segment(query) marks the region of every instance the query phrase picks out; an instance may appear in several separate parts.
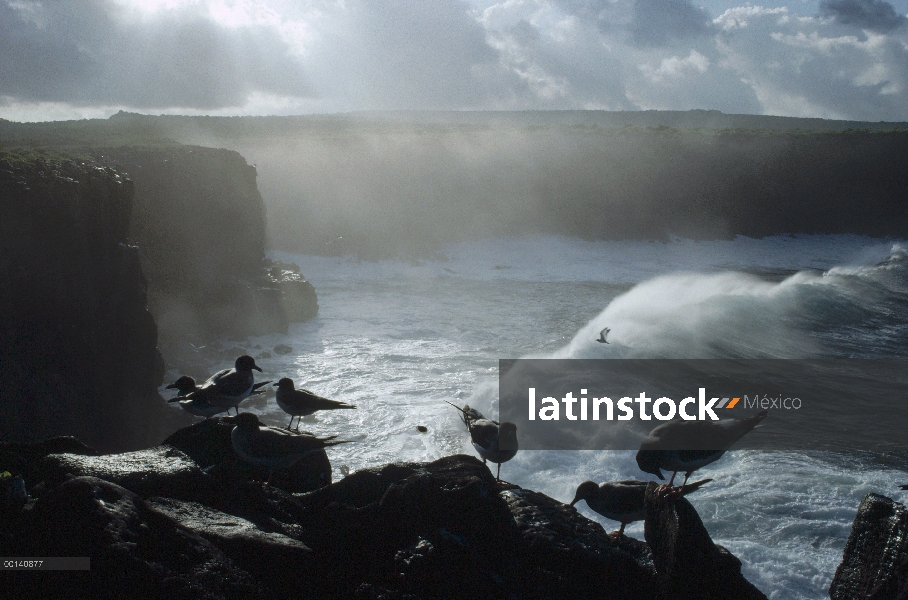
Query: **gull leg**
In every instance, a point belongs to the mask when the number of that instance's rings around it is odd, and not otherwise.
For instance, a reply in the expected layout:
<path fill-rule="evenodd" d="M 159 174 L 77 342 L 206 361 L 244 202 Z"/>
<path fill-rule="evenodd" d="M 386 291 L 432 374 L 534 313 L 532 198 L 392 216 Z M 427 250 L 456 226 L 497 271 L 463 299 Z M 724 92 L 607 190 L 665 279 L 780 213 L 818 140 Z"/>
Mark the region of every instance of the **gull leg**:
<path fill-rule="evenodd" d="M 622 522 L 620 527 L 619 530 L 614 531 L 609 534 L 609 537 L 614 537 L 616 538 L 625 536 L 624 535 L 624 530 L 626 525 L 627 524 Z"/>
<path fill-rule="evenodd" d="M 661 484 L 656 491 L 656 495 L 660 498 L 665 498 L 670 492 L 673 488 L 673 482 L 677 472 L 673 472 L 672 476 L 667 484 Z"/>
<path fill-rule="evenodd" d="M 294 417 L 295 416 L 291 415 L 291 419 L 289 424 L 288 425 L 288 432 L 291 429 L 292 423 Z"/>
<path fill-rule="evenodd" d="M 691 472 L 687 472 L 683 483 L 681 487 L 683 489 L 687 482 L 691 474 Z"/>
<path fill-rule="evenodd" d="M 500 471 L 501 463 L 498 463 L 497 475 L 496 476 L 496 481 L 500 481 Z"/>

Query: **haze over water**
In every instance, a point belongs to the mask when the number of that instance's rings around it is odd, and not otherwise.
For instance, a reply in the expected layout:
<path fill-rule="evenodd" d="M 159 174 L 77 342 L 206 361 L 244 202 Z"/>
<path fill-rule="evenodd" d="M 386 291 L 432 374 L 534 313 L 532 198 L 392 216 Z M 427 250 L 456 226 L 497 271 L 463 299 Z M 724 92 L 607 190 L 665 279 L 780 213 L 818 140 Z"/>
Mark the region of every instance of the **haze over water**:
<path fill-rule="evenodd" d="M 295 261 L 318 291 L 321 309 L 316 320 L 292 326 L 288 336 L 264 336 L 247 340 L 268 349 L 281 342 L 294 347 L 292 354 L 258 360 L 266 379 L 291 376 L 299 387 L 358 405 L 358 410 L 304 418 L 302 428 L 319 433 L 335 433 L 358 442 L 329 453 L 338 479 L 345 468 L 351 471 L 398 460 L 425 461 L 456 453 L 476 455 L 456 411 L 442 401 L 471 404 L 489 417 L 497 414 L 498 359 L 523 357 L 626 358 L 823 357 L 905 357 L 908 263 L 900 241 L 851 236 L 778 236 L 758 240 L 641 242 L 587 242 L 557 237 L 499 239 L 445 246 L 438 260 L 365 262 L 350 258 L 273 253 L 275 259 Z M 862 454 L 732 451 L 694 476 L 715 479 L 691 498 L 712 537 L 742 560 L 745 576 L 772 598 L 826 598 L 861 497 L 871 491 L 899 497 L 898 484 L 908 481 L 901 458 Z M 523 451 L 502 467 L 502 478 L 568 503 L 583 480 L 652 479 L 637 468 L 633 452 Z M 288 418 L 271 399 L 245 407 L 265 415 L 266 422 L 286 425 Z M 595 514 L 581 502 L 579 511 L 612 531 L 619 525 Z M 596 333 L 606 324 L 612 329 L 609 346 L 595 343 Z M 642 522 L 628 526 L 627 534 L 643 539 Z"/>

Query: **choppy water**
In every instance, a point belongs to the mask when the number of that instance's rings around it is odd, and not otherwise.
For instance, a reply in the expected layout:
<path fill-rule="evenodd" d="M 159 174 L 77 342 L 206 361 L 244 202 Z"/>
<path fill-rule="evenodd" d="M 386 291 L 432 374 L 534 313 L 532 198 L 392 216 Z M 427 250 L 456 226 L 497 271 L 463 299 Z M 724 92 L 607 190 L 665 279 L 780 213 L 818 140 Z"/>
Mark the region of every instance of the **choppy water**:
<path fill-rule="evenodd" d="M 318 291 L 321 310 L 316 320 L 293 326 L 288 336 L 262 336 L 245 342 L 268 349 L 280 343 L 292 345 L 292 354 L 257 360 L 269 380 L 285 376 L 323 395 L 357 404 L 360 408 L 303 420 L 304 428 L 359 441 L 329 452 L 337 473 L 344 464 L 350 471 L 395 460 L 430 460 L 453 453 L 474 453 L 455 410 L 443 402 L 468 403 L 490 416 L 497 412 L 497 360 L 524 357 L 905 357 L 908 353 L 908 259 L 900 242 L 852 236 L 801 236 L 705 242 L 589 242 L 551 237 L 493 240 L 447 247 L 439 260 L 363 262 L 354 259 L 276 254 L 277 259 L 296 262 Z M 896 485 L 908 481 L 908 473 L 899 460 L 863 454 L 799 454 L 780 452 L 734 451 L 697 473 L 715 480 L 691 498 L 713 538 L 742 559 L 745 576 L 772 598 L 826 598 L 860 499 L 871 490 L 901 499 Z M 650 479 L 638 469 L 632 452 L 523 452 L 502 467 L 502 478 L 567 502 L 583 480 Z M 271 399 L 260 411 L 271 424 L 286 424 L 289 420 Z M 580 504 L 578 509 L 610 530 L 618 526 Z M 612 329 L 607 347 L 592 341 L 605 323 Z M 627 534 L 642 538 L 642 523 L 627 526 Z"/>

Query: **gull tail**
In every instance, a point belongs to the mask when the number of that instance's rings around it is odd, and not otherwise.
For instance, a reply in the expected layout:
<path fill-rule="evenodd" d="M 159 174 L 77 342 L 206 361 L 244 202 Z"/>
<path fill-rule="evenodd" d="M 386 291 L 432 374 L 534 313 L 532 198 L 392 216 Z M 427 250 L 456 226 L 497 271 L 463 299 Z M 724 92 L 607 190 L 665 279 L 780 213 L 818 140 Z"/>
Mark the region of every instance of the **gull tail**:
<path fill-rule="evenodd" d="M 260 388 L 268 384 L 272 383 L 271 381 L 267 381 L 265 382 L 255 383 L 253 384 L 251 393 L 255 393 L 258 392 L 259 388 Z"/>
<path fill-rule="evenodd" d="M 703 485 L 712 481 L 712 478 L 706 479 L 684 485 L 681 489 L 681 495 L 683 496 L 696 491 Z"/>
<path fill-rule="evenodd" d="M 332 439 L 324 442 L 324 447 L 329 447 L 346 443 L 353 443 L 356 441 L 352 440 L 336 440 Z"/>

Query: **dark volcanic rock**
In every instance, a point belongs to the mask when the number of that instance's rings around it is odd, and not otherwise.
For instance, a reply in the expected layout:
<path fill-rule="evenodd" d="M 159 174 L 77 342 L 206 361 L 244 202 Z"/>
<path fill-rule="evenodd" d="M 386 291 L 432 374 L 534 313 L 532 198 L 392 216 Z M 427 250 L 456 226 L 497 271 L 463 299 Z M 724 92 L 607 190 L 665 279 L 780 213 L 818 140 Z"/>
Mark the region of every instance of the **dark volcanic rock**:
<path fill-rule="evenodd" d="M 739 561 L 711 543 L 692 507 L 683 500 L 674 505 L 650 503 L 646 534 L 655 551 L 636 539 L 611 539 L 600 525 L 581 516 L 574 508 L 539 493 L 495 481 L 487 466 L 471 456 L 449 456 L 430 463 L 398 463 L 356 472 L 338 482 L 306 493 L 292 493 L 276 485 L 262 486 L 236 461 L 228 442 L 233 417 L 208 420 L 175 433 L 165 445 L 140 452 L 101 456 L 33 453 L 36 463 L 25 468 L 42 477 L 25 505 L 0 506 L 0 556 L 89 556 L 90 572 L 12 573 L 19 597 L 110 598 L 129 596 L 145 598 L 357 598 L 546 599 L 763 598 L 739 574 Z M 291 486 L 299 484 L 298 476 L 287 475 Z"/>
<path fill-rule="evenodd" d="M 52 454 L 44 458 L 38 465 L 38 470 L 44 474 L 43 479 L 49 483 L 63 482 L 68 476 L 91 476 L 114 483 L 142 496 L 163 495 L 178 498 L 197 497 L 207 485 L 206 476 L 194 461 L 178 450 L 167 445 L 150 449 L 119 454 L 96 456 L 83 456 L 72 454 Z"/>
<path fill-rule="evenodd" d="M 864 497 L 859 506 L 844 552 L 842 562 L 836 571 L 830 590 L 831 600 L 850 600 L 856 598 L 871 600 L 895 599 L 908 597 L 908 511 L 905 506 L 881 495 L 871 493 Z"/>
<path fill-rule="evenodd" d="M 404 463 L 356 472 L 330 487 L 295 497 L 307 510 L 300 518 L 302 538 L 325 563 L 324 572 L 345 573 L 345 578 L 320 583 L 319 594 L 330 598 L 342 596 L 404 598 L 653 598 L 655 593 L 655 576 L 647 547 L 643 543 L 614 544 L 601 527 L 556 500 L 515 486 L 500 491 L 489 469 L 473 457 L 457 455 L 426 464 Z"/>
<path fill-rule="evenodd" d="M 657 485 L 649 482 L 645 495 L 646 515 L 644 535 L 651 549 L 663 597 L 673 600 L 749 600 L 765 600 L 766 596 L 744 578 L 740 571 L 742 562 L 724 548 L 713 543 L 694 507 L 684 497 L 673 500 L 660 499 L 654 495 Z"/>
<path fill-rule="evenodd" d="M 87 456 L 96 456 L 98 452 L 71 436 L 62 436 L 38 442 L 24 443 L 0 442 L 0 471 L 8 471 L 14 475 L 22 475 L 26 481 L 32 484 L 38 481 L 39 476 L 35 466 L 40 459 L 50 454 L 66 453 Z"/>
<path fill-rule="evenodd" d="M 147 599 L 197 598 L 201 599 L 270 597 L 263 586 L 214 545 L 158 510 L 153 510 L 137 495 L 112 483 L 91 477 L 76 477 L 53 489 L 35 505 L 24 528 L 31 556 L 88 556 L 91 562 L 90 571 L 26 573 L 35 577 L 19 580 L 17 587 L 18 597 L 121 598 L 125 596 Z"/>
<path fill-rule="evenodd" d="M 164 498 L 152 498 L 145 503 L 151 510 L 169 517 L 188 530 L 209 541 L 228 555 L 243 569 L 256 574 L 272 592 L 295 598 L 302 590 L 293 588 L 299 583 L 299 577 L 292 574 L 296 571 L 306 571 L 312 568 L 311 550 L 301 542 L 280 532 L 264 531 L 252 522 L 237 516 L 217 511 L 198 503 L 181 501 Z"/>

